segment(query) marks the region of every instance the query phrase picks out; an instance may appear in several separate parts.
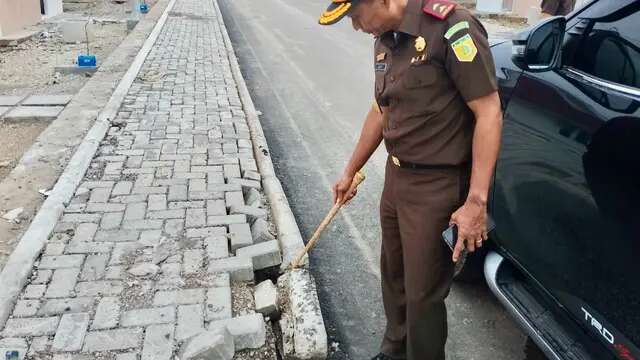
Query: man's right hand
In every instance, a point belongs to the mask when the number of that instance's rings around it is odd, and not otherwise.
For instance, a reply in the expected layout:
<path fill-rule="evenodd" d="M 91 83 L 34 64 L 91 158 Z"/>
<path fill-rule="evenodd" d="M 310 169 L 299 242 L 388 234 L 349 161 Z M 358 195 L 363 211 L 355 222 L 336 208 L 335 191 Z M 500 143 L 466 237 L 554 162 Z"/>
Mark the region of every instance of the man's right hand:
<path fill-rule="evenodd" d="M 348 193 L 354 178 L 355 174 L 350 174 L 345 172 L 338 181 L 334 184 L 333 189 L 333 198 L 334 204 L 340 203 L 342 204 L 346 203 L 352 199 L 357 193 L 357 189 L 355 189 L 350 193 Z"/>

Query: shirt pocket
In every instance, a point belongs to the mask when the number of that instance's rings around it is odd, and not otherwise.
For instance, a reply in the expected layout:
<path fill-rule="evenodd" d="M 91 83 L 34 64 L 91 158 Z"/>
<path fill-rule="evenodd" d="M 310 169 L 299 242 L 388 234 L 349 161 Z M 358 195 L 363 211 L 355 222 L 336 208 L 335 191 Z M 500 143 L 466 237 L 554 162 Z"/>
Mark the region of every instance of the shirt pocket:
<path fill-rule="evenodd" d="M 375 75 L 375 87 L 374 92 L 376 100 L 379 101 L 380 98 L 384 90 L 385 86 L 385 72 L 376 72 Z"/>
<path fill-rule="evenodd" d="M 437 71 L 433 65 L 427 64 L 423 64 L 415 66 L 410 66 L 406 71 L 404 75 L 404 84 L 407 89 L 413 89 L 425 87 L 431 85 L 436 81 L 437 77 Z"/>

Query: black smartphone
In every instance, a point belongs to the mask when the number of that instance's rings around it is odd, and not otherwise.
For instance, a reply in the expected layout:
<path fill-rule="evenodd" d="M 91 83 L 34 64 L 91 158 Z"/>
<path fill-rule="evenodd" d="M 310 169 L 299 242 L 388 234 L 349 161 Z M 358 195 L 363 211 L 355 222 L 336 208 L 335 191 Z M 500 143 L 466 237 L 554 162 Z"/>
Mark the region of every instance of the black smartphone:
<path fill-rule="evenodd" d="M 457 241 L 458 233 L 457 225 L 454 224 L 447 228 L 442 234 L 442 236 L 445 242 L 450 248 L 452 252 L 455 247 Z M 487 233 L 488 233 L 495 229 L 495 223 L 492 218 L 488 215 L 487 222 Z"/>

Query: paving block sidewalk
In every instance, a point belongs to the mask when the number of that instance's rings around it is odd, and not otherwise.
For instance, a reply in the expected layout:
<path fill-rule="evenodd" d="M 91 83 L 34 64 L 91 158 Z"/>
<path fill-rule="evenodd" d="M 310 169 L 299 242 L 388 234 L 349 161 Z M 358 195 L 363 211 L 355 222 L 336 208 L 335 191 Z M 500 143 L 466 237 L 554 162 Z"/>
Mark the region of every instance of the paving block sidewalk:
<path fill-rule="evenodd" d="M 236 350 L 264 345 L 265 321 L 250 308 L 238 314 L 233 307 L 232 287 L 237 283 L 253 284 L 255 270 L 280 265 L 281 257 L 277 242 L 269 232 L 259 173 L 253 155 L 251 138 L 229 62 L 219 19 L 212 0 L 177 0 L 158 38 L 123 103 L 110 131 L 102 142 L 73 199 L 67 206 L 33 271 L 33 276 L 22 292 L 10 317 L 0 332 L 0 357 L 4 358 L 6 350 L 16 350 L 27 359 L 80 360 L 98 359 L 121 360 L 172 360 L 183 341 L 208 328 L 225 325 L 236 339 Z"/>

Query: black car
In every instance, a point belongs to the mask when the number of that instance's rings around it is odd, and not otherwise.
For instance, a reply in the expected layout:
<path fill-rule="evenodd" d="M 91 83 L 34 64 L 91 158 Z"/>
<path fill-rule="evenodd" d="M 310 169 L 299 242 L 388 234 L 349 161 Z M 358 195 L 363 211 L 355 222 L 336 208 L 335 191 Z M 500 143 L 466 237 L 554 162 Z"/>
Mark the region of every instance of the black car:
<path fill-rule="evenodd" d="M 592 2 L 568 16 L 547 19 L 512 41 L 494 45 L 493 49 L 504 115 L 503 141 L 489 207 L 498 227 L 491 235 L 493 246 L 483 259 L 485 279 L 493 292 L 549 359 L 640 359 L 640 180 L 640 1 L 620 0 L 601 0 Z M 478 253 L 469 260 L 478 262 Z M 473 265 L 468 263 L 461 276 Z"/>

